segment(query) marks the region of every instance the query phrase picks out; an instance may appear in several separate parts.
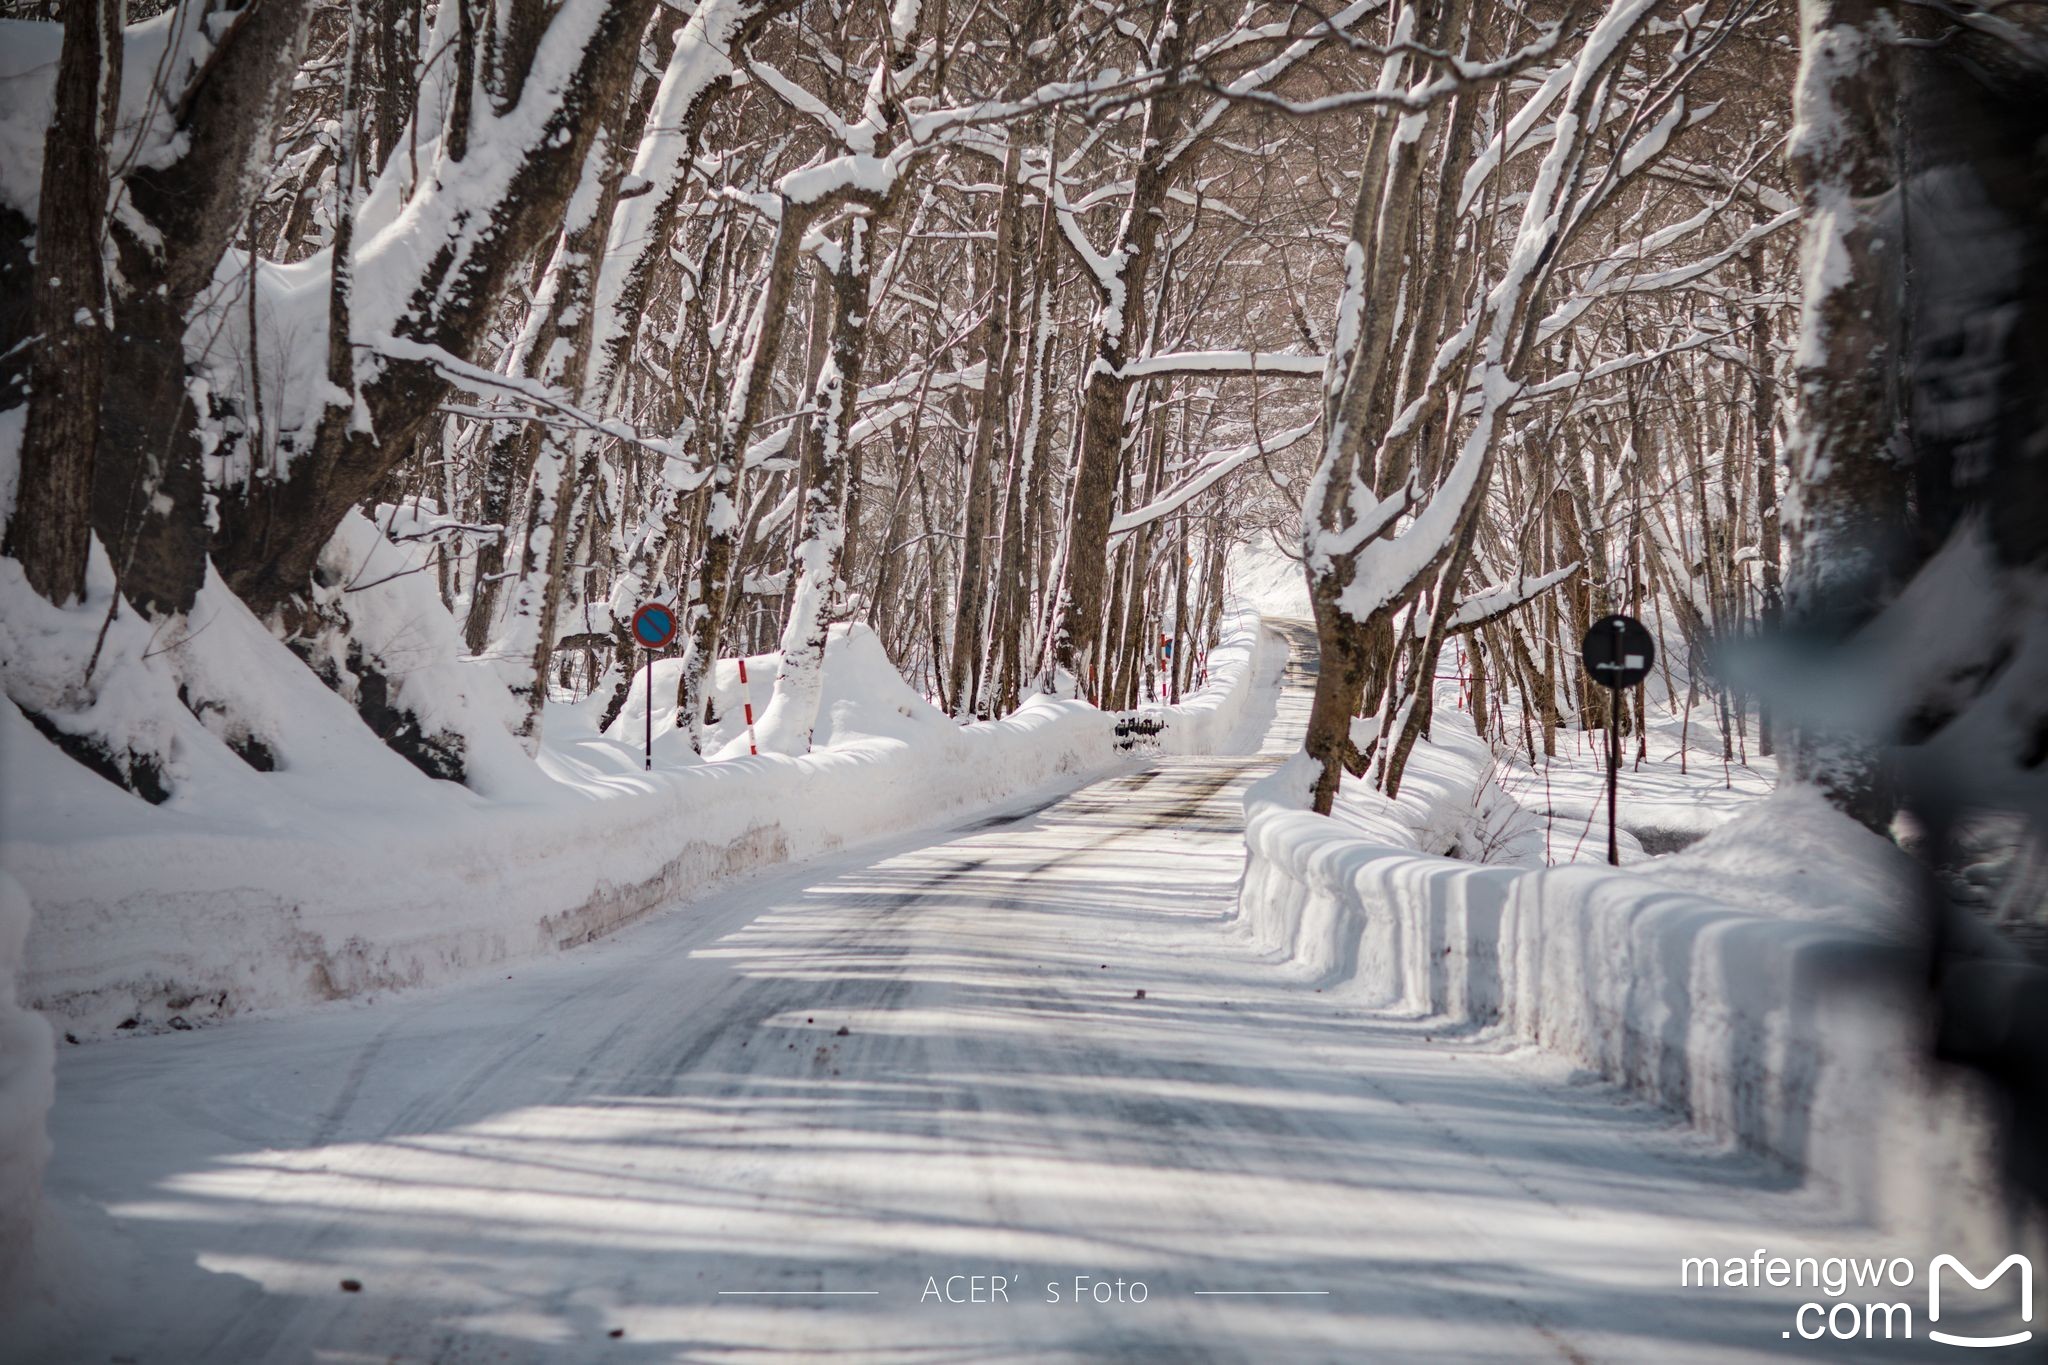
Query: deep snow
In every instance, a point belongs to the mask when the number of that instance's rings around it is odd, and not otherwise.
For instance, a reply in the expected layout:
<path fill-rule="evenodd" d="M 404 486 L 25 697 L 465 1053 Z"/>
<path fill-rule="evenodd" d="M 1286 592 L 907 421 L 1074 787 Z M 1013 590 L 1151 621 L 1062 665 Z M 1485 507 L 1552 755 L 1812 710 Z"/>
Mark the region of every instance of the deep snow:
<path fill-rule="evenodd" d="M 663 1360 L 1146 1359 L 1179 1361 L 1753 1359 L 1783 1351 L 1801 1292 L 1680 1289 L 1681 1256 L 1890 1254 L 1757 1158 L 1702 1144 L 1658 1111 L 1567 1076 L 1549 1058 L 1425 1015 L 1371 1008 L 1256 950 L 1256 918 L 1237 907 L 1244 787 L 1298 742 L 1303 697 L 1292 692 L 1255 758 L 1161 758 L 1065 796 L 767 875 L 640 923 L 584 951 L 380 1003 L 65 1050 L 49 1183 L 58 1229 L 0 1348 L 0 1360 Z M 950 1304 L 933 1299 L 953 1276 L 1004 1276 L 1008 1302 Z M 1073 1302 L 1075 1276 L 1124 1284 L 1125 1303 Z"/>

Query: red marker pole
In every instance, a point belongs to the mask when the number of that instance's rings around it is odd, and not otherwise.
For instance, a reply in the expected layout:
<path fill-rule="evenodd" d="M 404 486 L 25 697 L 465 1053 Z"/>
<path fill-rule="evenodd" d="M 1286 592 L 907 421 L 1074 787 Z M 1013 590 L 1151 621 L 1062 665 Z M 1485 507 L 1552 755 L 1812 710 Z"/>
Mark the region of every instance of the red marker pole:
<path fill-rule="evenodd" d="M 758 755 L 755 736 L 753 710 L 748 682 L 745 656 L 741 656 L 738 660 L 739 680 L 742 688 L 743 710 L 748 734 L 750 755 Z"/>

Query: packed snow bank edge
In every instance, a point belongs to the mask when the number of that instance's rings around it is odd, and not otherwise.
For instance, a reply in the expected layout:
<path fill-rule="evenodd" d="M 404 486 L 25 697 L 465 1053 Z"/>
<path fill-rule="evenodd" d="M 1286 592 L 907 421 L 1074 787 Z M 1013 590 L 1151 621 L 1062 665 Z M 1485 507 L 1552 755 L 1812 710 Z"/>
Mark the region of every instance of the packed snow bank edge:
<path fill-rule="evenodd" d="M 1246 795 L 1248 859 L 1240 910 L 1255 947 L 1307 969 L 1326 992 L 1341 989 L 1375 1008 L 1439 1018 L 1475 1030 L 1497 1027 L 1681 1113 L 1712 1137 L 1764 1153 L 1814 1180 L 1858 1220 L 1923 1236 L 1955 1252 L 2012 1250 L 1989 1099 L 1968 1075 L 1931 1060 L 1923 969 L 1899 943 L 1841 924 L 1763 916 L 1635 872 L 1575 865 L 1544 870 L 1480 866 L 1367 839 L 1301 809 L 1284 769 Z"/>
<path fill-rule="evenodd" d="M 30 925 L 30 903 L 18 881 L 0 870 L 0 1288 L 27 1262 L 28 1243 L 39 1195 L 42 1171 L 50 1150 L 44 1121 L 54 1099 L 54 1056 L 51 1029 L 41 1017 L 18 1004 L 15 983 Z"/>
<path fill-rule="evenodd" d="M 477 969 L 558 951 L 604 935 L 664 904 L 687 900 L 754 869 L 917 828 L 1059 781 L 1079 781 L 1129 761 L 1114 735 L 1115 716 L 1083 703 L 1035 696 L 1008 719 L 968 725 L 906 726 L 902 734 L 854 734 L 804 757 L 750 756 L 610 779 L 615 795 L 567 803 L 447 802 L 430 820 L 346 821 L 253 828 L 179 820 L 135 802 L 131 822 L 73 839 L 7 840 L 0 853 L 39 907 L 22 982 L 23 998 L 83 1039 L 125 1028 L 179 1028 L 222 1016 L 428 985 Z M 1163 714 L 1162 746 L 1186 753 L 1226 741 L 1258 680 L 1259 618 L 1237 615 L 1212 657 L 1208 686 Z M 29 731 L 5 739 L 24 746 L 46 743 Z"/>

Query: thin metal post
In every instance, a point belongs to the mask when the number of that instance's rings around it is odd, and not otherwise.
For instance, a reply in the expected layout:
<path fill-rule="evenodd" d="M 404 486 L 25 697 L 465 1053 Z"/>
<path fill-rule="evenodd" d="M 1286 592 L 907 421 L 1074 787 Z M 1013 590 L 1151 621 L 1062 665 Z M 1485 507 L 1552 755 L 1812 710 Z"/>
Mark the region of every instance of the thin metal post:
<path fill-rule="evenodd" d="M 653 673 L 654 653 L 647 650 L 646 677 L 646 715 L 645 764 L 646 770 L 651 771 L 652 765 L 651 749 L 652 741 L 653 687 L 654 677 Z"/>
<path fill-rule="evenodd" d="M 1619 721 L 1621 688 L 1610 686 L 1608 793 L 1609 828 L 1608 833 L 1608 861 L 1611 866 L 1618 866 L 1618 839 L 1616 831 L 1618 776 L 1621 749 Z"/>

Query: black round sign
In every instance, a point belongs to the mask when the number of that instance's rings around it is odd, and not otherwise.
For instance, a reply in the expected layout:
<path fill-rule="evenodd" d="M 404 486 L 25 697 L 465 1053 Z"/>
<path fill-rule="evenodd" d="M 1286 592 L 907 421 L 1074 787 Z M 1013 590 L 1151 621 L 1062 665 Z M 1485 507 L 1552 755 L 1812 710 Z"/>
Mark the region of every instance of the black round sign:
<path fill-rule="evenodd" d="M 1631 687 L 1641 684 L 1648 675 L 1655 660 L 1655 648 L 1651 634 L 1640 621 L 1625 615 L 1616 614 L 1599 619 L 1590 627 L 1582 643 L 1582 660 L 1595 683 L 1616 688 Z"/>

